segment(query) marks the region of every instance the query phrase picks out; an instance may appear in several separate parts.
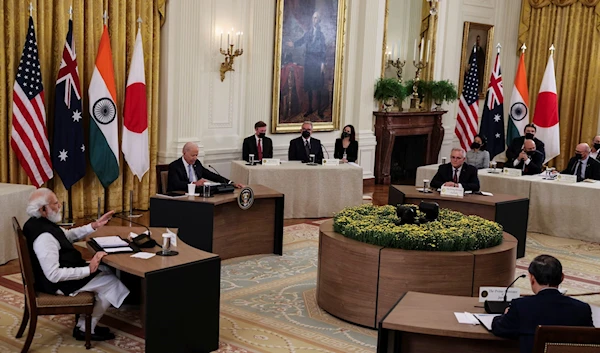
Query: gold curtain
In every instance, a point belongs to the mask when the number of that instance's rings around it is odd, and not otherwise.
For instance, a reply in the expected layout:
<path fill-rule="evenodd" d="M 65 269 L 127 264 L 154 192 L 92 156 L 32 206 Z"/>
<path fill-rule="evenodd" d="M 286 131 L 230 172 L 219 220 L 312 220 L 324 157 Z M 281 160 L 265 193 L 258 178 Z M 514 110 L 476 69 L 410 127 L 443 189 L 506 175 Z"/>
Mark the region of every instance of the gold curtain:
<path fill-rule="evenodd" d="M 154 171 L 157 157 L 158 135 L 160 28 L 165 18 L 166 0 L 32 0 L 34 22 L 44 89 L 48 132 L 51 145 L 52 142 L 53 115 L 56 79 L 68 30 L 69 6 L 73 6 L 73 28 L 81 86 L 85 141 L 88 146 L 89 135 L 88 90 L 103 27 L 103 11 L 108 10 L 108 25 L 113 57 L 117 95 L 117 101 L 120 135 L 122 131 L 122 111 L 128 71 L 136 36 L 138 15 L 142 18 L 142 31 L 148 103 L 148 125 L 150 149 L 150 169 L 144 176 L 141 182 L 132 174 L 121 153 L 120 160 L 120 177 L 107 188 L 108 207 L 118 211 L 129 208 L 129 191 L 134 190 L 134 208 L 148 209 L 150 196 L 156 188 L 156 177 Z M 29 0 L 4 0 L 0 8 L 0 17 L 5 22 L 0 28 L 0 36 L 5 44 L 0 47 L 0 141 L 0 182 L 26 184 L 30 183 L 10 146 L 13 88 L 16 72 L 26 36 L 29 17 Z M 97 210 L 97 198 L 102 198 L 102 209 L 105 201 L 104 189 L 86 160 L 88 165 L 85 177 L 72 187 L 73 217 L 81 217 L 95 214 Z M 54 177 L 46 185 L 55 191 L 60 200 L 67 200 L 67 193 L 56 172 Z"/>
<path fill-rule="evenodd" d="M 519 48 L 524 42 L 527 46 L 526 61 L 531 111 L 535 111 L 537 96 L 549 55 L 549 48 L 553 43 L 556 48 L 554 57 L 560 120 L 560 155 L 554 159 L 554 163 L 560 170 L 566 166 L 569 158 L 573 156 L 576 145 L 581 142 L 590 143 L 596 134 L 600 109 L 600 90 L 598 84 L 598 78 L 600 74 L 600 35 L 600 0 L 523 0 L 519 32 Z M 531 120 L 534 114 L 530 114 Z"/>

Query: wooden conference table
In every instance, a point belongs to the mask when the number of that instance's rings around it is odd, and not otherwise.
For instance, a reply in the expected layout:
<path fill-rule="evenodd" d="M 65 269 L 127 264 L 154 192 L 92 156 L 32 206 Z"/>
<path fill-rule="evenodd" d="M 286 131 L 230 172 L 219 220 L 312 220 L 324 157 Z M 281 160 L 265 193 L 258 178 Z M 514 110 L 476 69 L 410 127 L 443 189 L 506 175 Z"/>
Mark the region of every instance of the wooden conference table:
<path fill-rule="evenodd" d="M 459 324 L 453 312 L 484 313 L 483 304 L 478 302 L 478 297 L 467 297 L 430 294 L 415 292 L 407 292 L 388 313 L 379 324 L 377 353 L 434 353 L 449 352 L 494 353 L 519 352 L 518 341 L 514 340 L 508 340 L 494 336 L 481 325 Z"/>
<path fill-rule="evenodd" d="M 595 242 L 600 242 L 600 233 L 591 230 L 600 229 L 600 217 L 592 216 L 596 210 L 596 201 L 600 195 L 600 182 L 588 183 L 589 182 L 566 183 L 555 180 L 544 180 L 542 175 L 533 175 L 514 177 L 501 174 L 489 173 L 490 169 L 483 169 L 478 172 L 481 190 L 498 194 L 508 194 L 530 199 L 528 231 L 541 233 L 554 236 L 563 237 Z M 418 168 L 415 185 L 421 188 L 423 179 L 431 180 L 437 171 L 439 165 L 426 165 Z"/>
<path fill-rule="evenodd" d="M 102 263 L 141 279 L 141 302 L 142 322 L 145 334 L 145 353 L 181 352 L 208 352 L 218 349 L 219 327 L 220 273 L 220 259 L 218 255 L 195 249 L 179 239 L 175 248 L 179 255 L 166 257 L 158 255 L 146 260 L 131 257 L 132 253 L 110 254 L 102 258 Z M 93 233 L 89 237 L 116 235 L 126 239 L 131 231 L 138 234 L 146 230 L 140 227 L 106 226 Z M 158 240 L 165 231 L 165 228 L 150 228 L 153 239 Z M 141 249 L 147 252 L 155 253 L 161 249 L 156 247 L 151 249 Z M 88 250 L 94 251 L 89 245 Z"/>
<path fill-rule="evenodd" d="M 198 249 L 218 254 L 221 259 L 251 255 L 272 253 L 282 255 L 284 198 L 283 194 L 267 187 L 262 185 L 248 185 L 253 189 L 255 199 L 253 205 L 247 210 L 241 210 L 236 201 L 241 190 L 237 189 L 232 193 L 218 194 L 210 198 L 187 196 L 179 198 L 173 198 L 156 195 L 150 198 L 150 227 L 173 227 L 179 229 L 178 236 L 189 245 Z"/>
<path fill-rule="evenodd" d="M 502 225 L 505 231 L 515 237 L 518 241 L 517 254 L 517 258 L 523 257 L 525 253 L 529 207 L 529 199 L 522 197 L 503 194 L 494 194 L 494 196 L 487 196 L 471 194 L 467 194 L 463 198 L 445 197 L 441 196 L 439 192 L 435 191 L 431 193 L 424 193 L 417 191 L 415 186 L 405 185 L 390 185 L 389 192 L 388 204 L 392 205 L 405 204 L 414 204 L 418 205 L 421 201 L 430 201 L 437 202 L 441 208 L 446 208 L 460 212 L 469 215 L 476 215 L 488 220 L 494 221 Z"/>
<path fill-rule="evenodd" d="M 244 184 L 258 184 L 265 185 L 285 195 L 285 209 L 284 218 L 315 218 L 332 217 L 336 213 L 349 206 L 357 206 L 362 204 L 363 182 L 363 169 L 356 164 L 322 165 L 311 166 L 297 161 L 284 161 L 279 165 L 272 166 L 262 165 L 247 166 L 245 161 L 231 161 L 231 180 Z"/>

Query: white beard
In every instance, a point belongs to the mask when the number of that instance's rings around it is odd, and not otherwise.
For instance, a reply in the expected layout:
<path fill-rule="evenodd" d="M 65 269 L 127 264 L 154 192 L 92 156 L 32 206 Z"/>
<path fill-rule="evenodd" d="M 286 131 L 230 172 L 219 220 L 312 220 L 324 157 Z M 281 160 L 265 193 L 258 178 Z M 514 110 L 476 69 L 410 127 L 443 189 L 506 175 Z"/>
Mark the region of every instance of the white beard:
<path fill-rule="evenodd" d="M 62 220 L 62 216 L 60 211 L 56 212 L 52 211 L 54 210 L 49 209 L 48 212 L 47 218 L 52 222 L 54 223 L 58 223 Z"/>

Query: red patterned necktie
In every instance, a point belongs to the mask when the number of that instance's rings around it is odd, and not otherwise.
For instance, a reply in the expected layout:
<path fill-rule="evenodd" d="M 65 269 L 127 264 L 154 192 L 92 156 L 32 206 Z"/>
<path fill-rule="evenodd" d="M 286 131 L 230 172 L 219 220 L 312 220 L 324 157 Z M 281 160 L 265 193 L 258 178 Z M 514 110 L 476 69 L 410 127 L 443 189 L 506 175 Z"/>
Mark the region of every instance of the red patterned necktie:
<path fill-rule="evenodd" d="M 454 169 L 454 173 L 453 180 L 454 183 L 457 183 L 458 179 L 457 181 L 457 175 L 458 169 Z"/>
<path fill-rule="evenodd" d="M 258 139 L 257 147 L 258 153 L 258 160 L 262 160 L 263 156 L 262 148 L 261 143 L 261 139 Z"/>

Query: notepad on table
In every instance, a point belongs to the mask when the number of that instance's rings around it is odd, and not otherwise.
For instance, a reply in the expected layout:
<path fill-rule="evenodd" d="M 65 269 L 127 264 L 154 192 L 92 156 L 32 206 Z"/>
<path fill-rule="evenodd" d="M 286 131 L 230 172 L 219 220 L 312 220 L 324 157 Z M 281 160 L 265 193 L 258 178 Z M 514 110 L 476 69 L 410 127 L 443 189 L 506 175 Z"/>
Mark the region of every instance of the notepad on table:
<path fill-rule="evenodd" d="M 498 316 L 500 316 L 500 314 L 472 314 L 487 330 L 491 331 L 492 329 L 492 323 L 494 318 Z"/>
<path fill-rule="evenodd" d="M 127 252 L 133 252 L 133 250 L 132 248 L 128 246 L 123 246 L 125 247 L 114 247 L 104 248 L 104 250 L 105 252 L 111 254 L 109 253 Z"/>
<path fill-rule="evenodd" d="M 111 248 L 124 247 L 128 247 L 128 243 L 118 236 L 108 236 L 104 237 L 97 237 L 93 238 L 96 243 L 103 248 Z"/>

